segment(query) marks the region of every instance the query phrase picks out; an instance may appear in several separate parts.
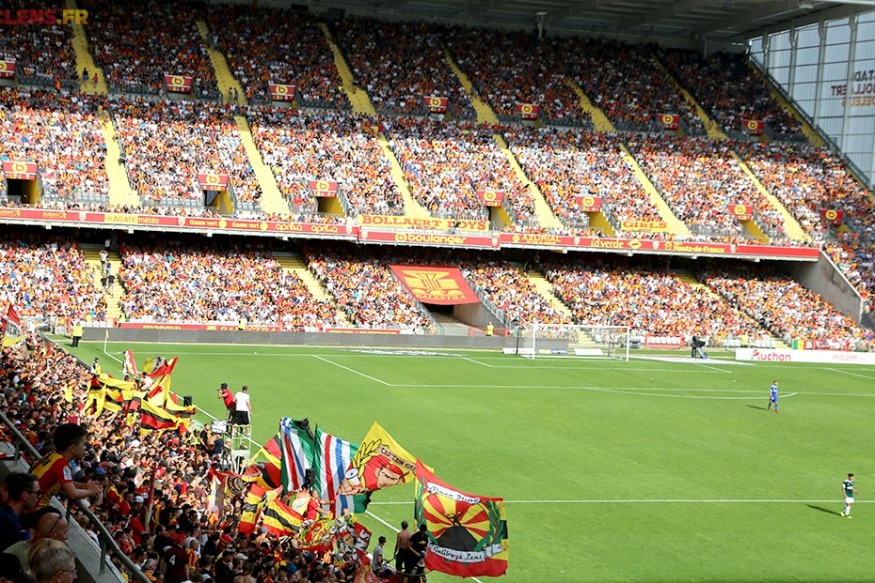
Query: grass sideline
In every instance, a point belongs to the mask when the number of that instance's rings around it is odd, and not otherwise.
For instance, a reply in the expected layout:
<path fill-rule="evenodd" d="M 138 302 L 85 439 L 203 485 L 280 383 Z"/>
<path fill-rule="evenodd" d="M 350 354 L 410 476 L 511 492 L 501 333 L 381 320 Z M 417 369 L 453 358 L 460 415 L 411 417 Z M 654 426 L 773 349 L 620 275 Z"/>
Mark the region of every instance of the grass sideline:
<path fill-rule="evenodd" d="M 469 492 L 505 497 L 511 554 L 506 582 L 698 582 L 871 581 L 875 523 L 875 462 L 871 454 L 872 421 L 875 410 L 875 367 L 773 363 L 742 363 L 714 358 L 704 362 L 684 358 L 686 351 L 666 353 L 668 360 L 634 358 L 630 363 L 564 357 L 529 360 L 496 352 L 367 350 L 302 347 L 108 343 L 110 355 L 132 347 L 140 364 L 148 355 L 181 356 L 173 376 L 173 391 L 192 396 L 197 407 L 219 416 L 224 411 L 215 389 L 224 381 L 234 390 L 249 384 L 254 412 L 253 437 L 262 443 L 275 433 L 280 416 L 306 417 L 328 432 L 357 443 L 376 419 L 401 444 L 433 467 L 439 477 Z M 412 485 L 377 492 L 363 523 L 394 544 L 393 527 L 412 516 Z M 840 484 L 849 470 L 856 473 L 860 496 L 851 520 L 840 518 Z M 106 371 L 118 375 L 121 366 L 103 354 L 103 343 L 83 343 L 74 352 L 86 362 L 99 355 Z M 781 414 L 766 412 L 768 385 L 777 377 L 781 387 Z M 457 579 L 433 572 L 428 581 L 441 583 Z"/>

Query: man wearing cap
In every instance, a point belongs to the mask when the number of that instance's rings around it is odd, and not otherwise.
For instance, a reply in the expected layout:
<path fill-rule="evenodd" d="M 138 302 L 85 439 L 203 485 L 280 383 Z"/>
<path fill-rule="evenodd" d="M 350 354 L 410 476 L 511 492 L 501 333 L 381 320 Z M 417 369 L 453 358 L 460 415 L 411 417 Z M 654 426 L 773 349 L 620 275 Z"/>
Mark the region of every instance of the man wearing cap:
<path fill-rule="evenodd" d="M 227 420 L 232 422 L 235 409 L 235 397 L 228 387 L 228 383 L 222 383 L 218 391 L 218 397 L 222 399 L 227 411 Z"/>

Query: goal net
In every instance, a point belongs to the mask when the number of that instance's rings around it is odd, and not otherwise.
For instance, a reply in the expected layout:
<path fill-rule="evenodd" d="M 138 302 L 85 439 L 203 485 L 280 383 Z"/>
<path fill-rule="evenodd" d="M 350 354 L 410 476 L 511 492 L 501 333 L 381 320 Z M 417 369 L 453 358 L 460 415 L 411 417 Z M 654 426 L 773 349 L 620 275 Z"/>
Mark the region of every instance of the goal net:
<path fill-rule="evenodd" d="M 541 358 L 549 356 L 568 356 L 614 358 L 629 361 L 629 326 L 550 324 L 534 322 L 521 327 L 517 353 L 526 358 Z"/>

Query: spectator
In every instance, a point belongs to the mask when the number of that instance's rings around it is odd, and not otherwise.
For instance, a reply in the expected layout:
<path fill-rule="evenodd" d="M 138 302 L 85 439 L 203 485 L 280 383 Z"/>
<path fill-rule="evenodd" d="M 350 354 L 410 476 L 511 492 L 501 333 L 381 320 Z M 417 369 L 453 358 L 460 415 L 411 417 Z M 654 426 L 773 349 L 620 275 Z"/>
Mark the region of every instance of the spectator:
<path fill-rule="evenodd" d="M 45 507 L 33 513 L 29 517 L 30 540 L 18 542 L 7 548 L 4 552 L 13 555 L 18 558 L 26 574 L 34 574 L 28 558 L 37 543 L 45 539 L 53 539 L 57 542 L 65 543 L 68 537 L 68 523 L 60 511 L 53 507 Z"/>
<path fill-rule="evenodd" d="M 5 501 L 0 507 L 0 552 L 17 542 L 28 540 L 28 533 L 19 520 L 22 514 L 31 512 L 38 501 L 40 492 L 38 479 L 34 475 L 21 472 L 11 472 L 5 476 L 2 487 Z"/>
<path fill-rule="evenodd" d="M 76 559 L 75 555 L 65 542 L 51 539 L 42 539 L 34 544 L 30 552 L 29 560 L 30 568 L 36 579 L 37 583 L 46 583 L 58 581 L 62 583 L 72 583 L 77 577 Z"/>
<path fill-rule="evenodd" d="M 52 496 L 59 490 L 70 500 L 74 500 L 98 494 L 101 488 L 94 480 L 83 483 L 74 481 L 70 467 L 70 462 L 80 458 L 86 453 L 87 429 L 75 423 L 62 423 L 54 432 L 52 438 L 56 451 L 43 457 L 32 466 L 31 473 L 37 476 L 42 494 L 36 505 L 38 509 L 48 505 Z"/>

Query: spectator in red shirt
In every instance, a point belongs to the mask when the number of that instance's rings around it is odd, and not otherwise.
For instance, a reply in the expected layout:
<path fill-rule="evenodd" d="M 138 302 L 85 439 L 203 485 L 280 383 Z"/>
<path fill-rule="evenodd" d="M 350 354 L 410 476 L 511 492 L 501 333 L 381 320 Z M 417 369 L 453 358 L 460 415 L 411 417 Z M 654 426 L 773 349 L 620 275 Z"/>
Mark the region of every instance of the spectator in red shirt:
<path fill-rule="evenodd" d="M 61 488 L 68 499 L 74 500 L 98 494 L 101 488 L 94 480 L 83 483 L 73 481 L 69 462 L 81 458 L 85 453 L 87 437 L 87 430 L 82 426 L 72 423 L 65 423 L 58 426 L 52 436 L 56 451 L 43 457 L 32 466 L 30 472 L 39 479 L 41 496 L 35 508 L 41 508 L 47 506 L 52 496 Z"/>

